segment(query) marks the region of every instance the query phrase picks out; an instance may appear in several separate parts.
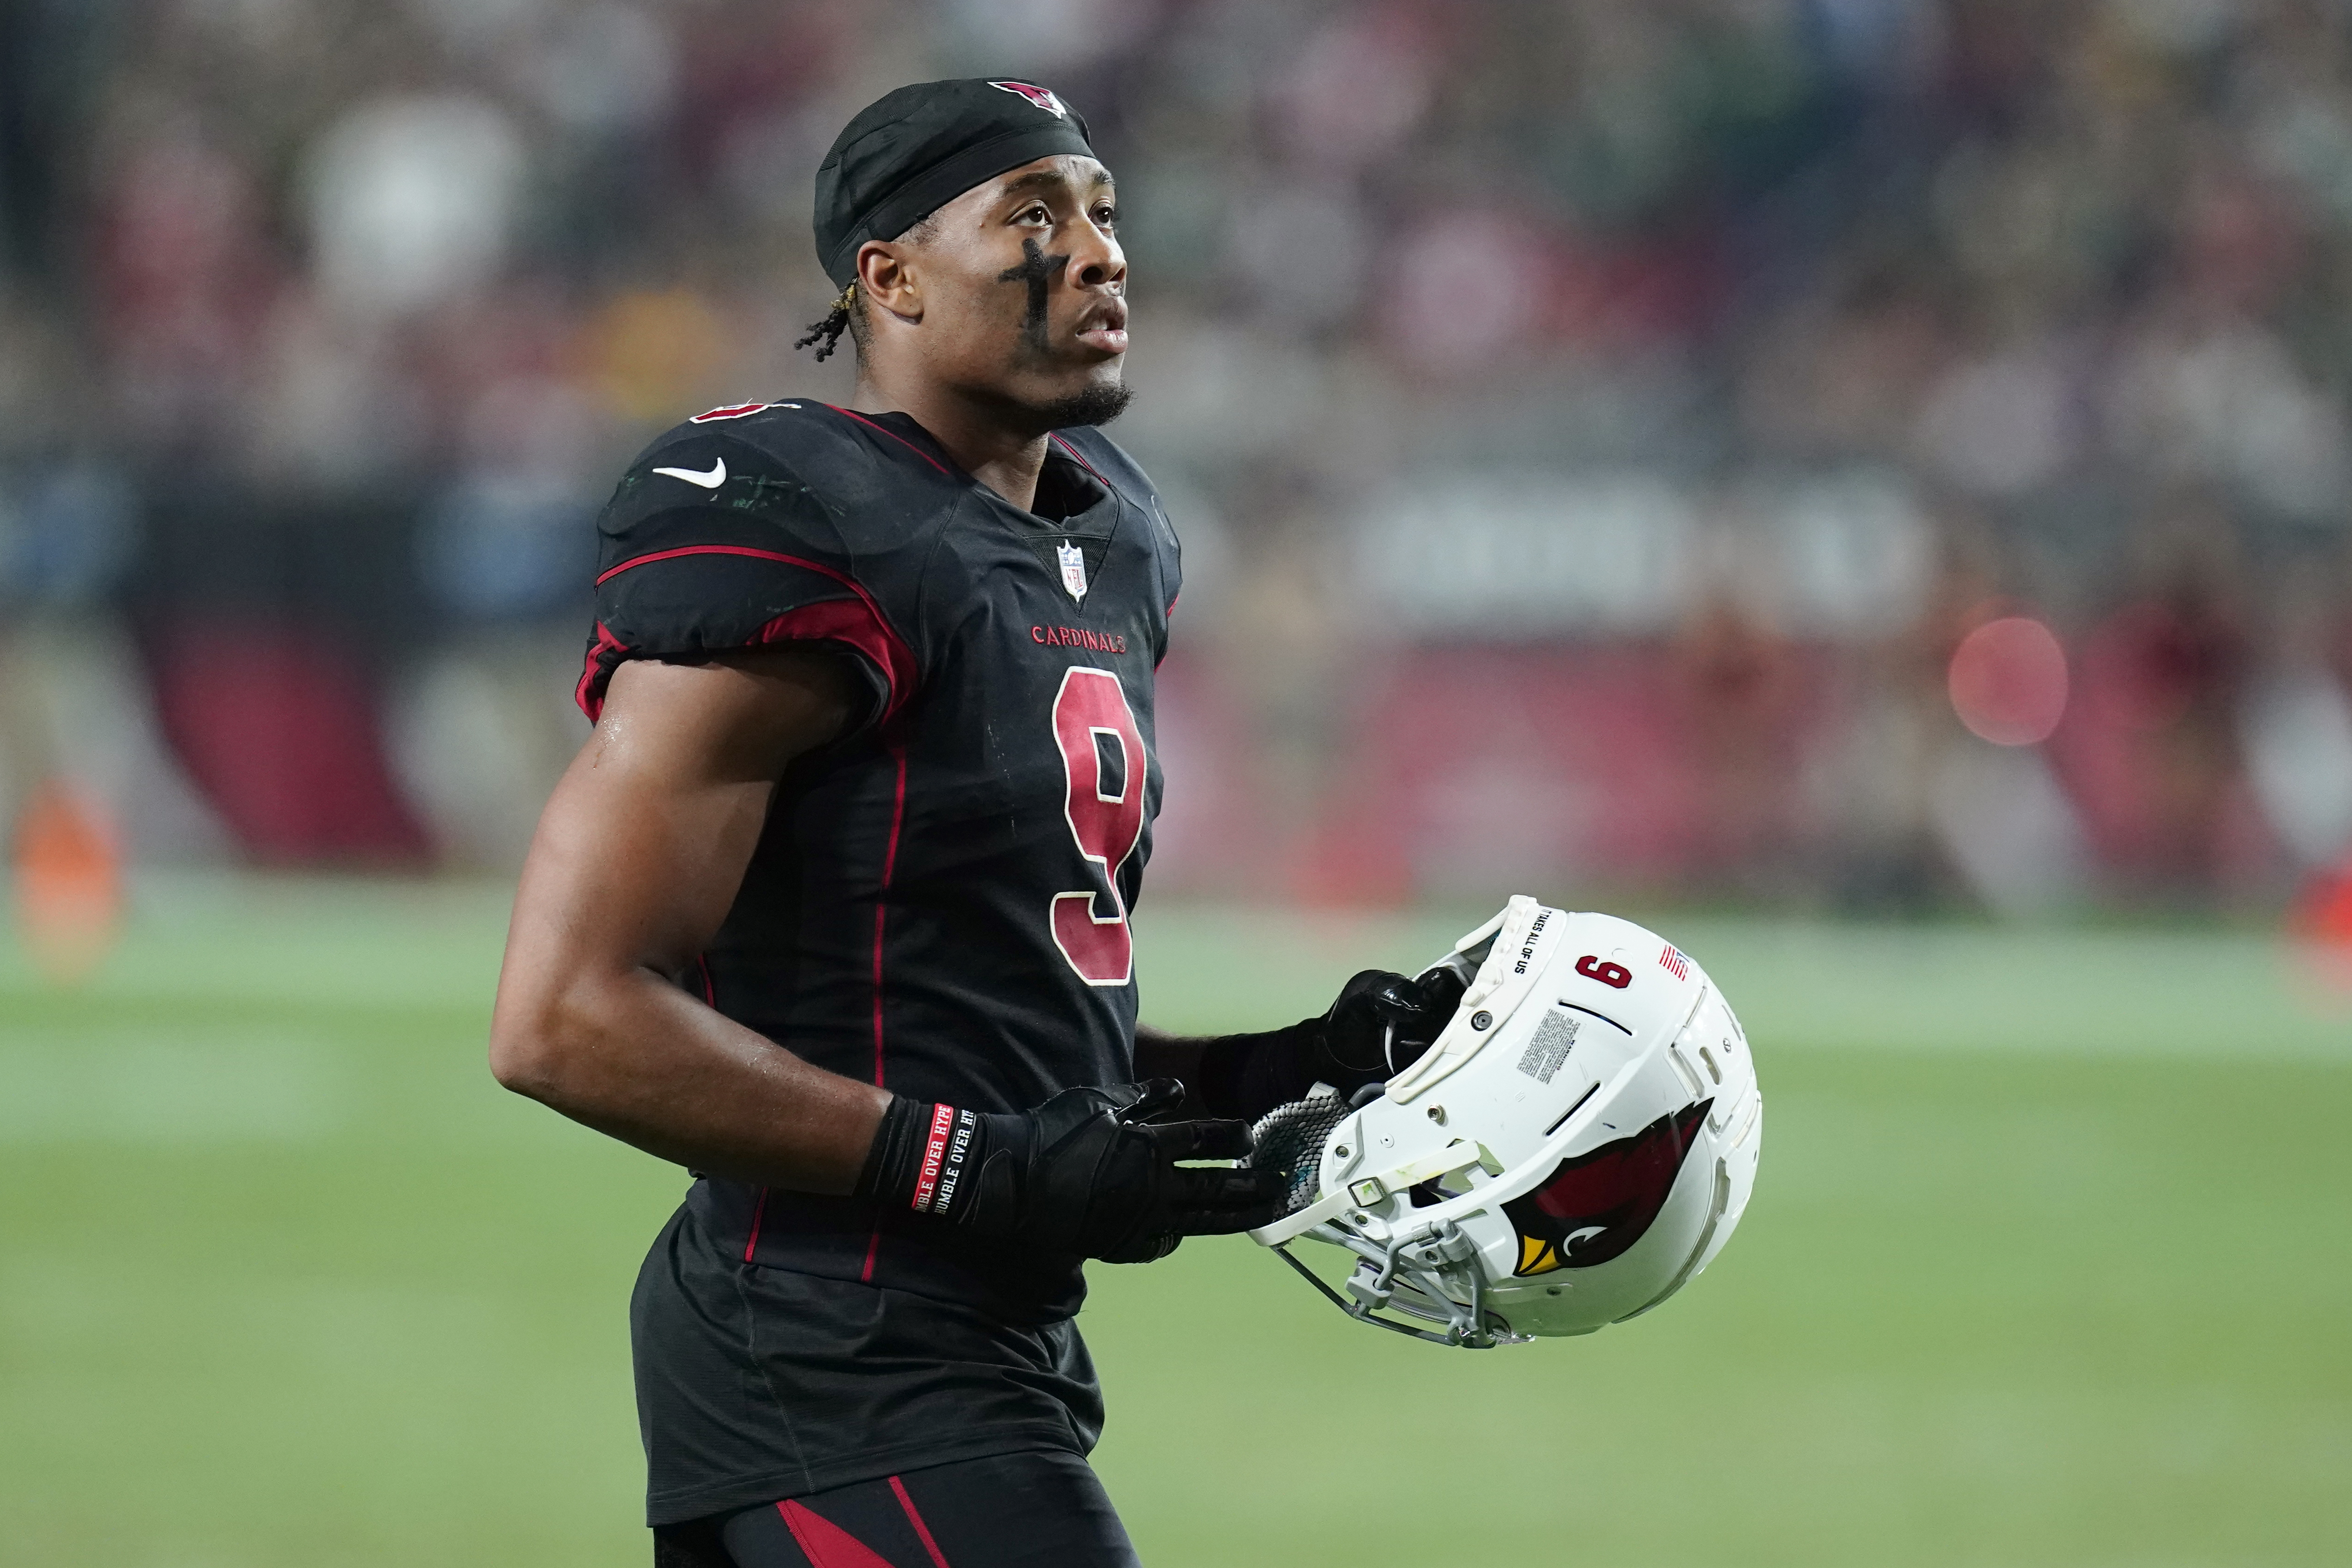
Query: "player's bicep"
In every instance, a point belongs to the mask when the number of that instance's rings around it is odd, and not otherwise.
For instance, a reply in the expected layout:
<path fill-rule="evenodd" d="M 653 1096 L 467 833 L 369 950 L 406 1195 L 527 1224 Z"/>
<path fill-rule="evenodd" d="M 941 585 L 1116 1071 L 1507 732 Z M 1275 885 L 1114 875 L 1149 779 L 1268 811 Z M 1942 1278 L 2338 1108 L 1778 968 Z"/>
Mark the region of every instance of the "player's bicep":
<path fill-rule="evenodd" d="M 635 659 L 615 669 L 596 730 L 567 771 L 543 815 L 519 890 L 508 965 L 559 972 L 643 966 L 678 974 L 714 934 L 732 902 L 761 832 L 775 784 L 793 759 L 836 738 L 849 724 L 862 698 L 837 658 L 812 647 L 782 647 L 723 656 L 693 666 Z"/>

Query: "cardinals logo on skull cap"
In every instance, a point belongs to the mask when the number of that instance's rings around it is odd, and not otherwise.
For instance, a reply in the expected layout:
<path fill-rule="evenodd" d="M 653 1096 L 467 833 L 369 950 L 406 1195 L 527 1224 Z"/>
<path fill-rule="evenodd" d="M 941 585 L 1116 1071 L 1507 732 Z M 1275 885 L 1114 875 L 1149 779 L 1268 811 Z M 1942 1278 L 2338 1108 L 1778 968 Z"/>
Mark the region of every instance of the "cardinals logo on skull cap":
<path fill-rule="evenodd" d="M 1522 1257 L 1514 1273 L 1521 1277 L 1603 1263 L 1624 1253 L 1645 1233 L 1664 1205 L 1699 1125 L 1714 1102 L 1706 1100 L 1663 1117 L 1634 1134 L 1564 1161 L 1544 1184 L 1502 1206 L 1519 1232 Z"/>
<path fill-rule="evenodd" d="M 1010 80 L 992 80 L 989 85 L 997 89 L 1021 96 L 1037 107 L 1059 117 L 1067 118 L 1067 108 L 1052 90 L 1028 83 Z"/>

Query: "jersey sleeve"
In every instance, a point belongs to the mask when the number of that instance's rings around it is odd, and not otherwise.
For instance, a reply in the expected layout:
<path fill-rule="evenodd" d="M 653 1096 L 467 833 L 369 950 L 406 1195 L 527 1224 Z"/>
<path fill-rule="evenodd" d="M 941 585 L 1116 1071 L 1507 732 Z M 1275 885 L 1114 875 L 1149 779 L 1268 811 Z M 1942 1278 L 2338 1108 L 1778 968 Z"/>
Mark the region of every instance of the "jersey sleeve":
<path fill-rule="evenodd" d="M 600 517 L 594 626 L 574 698 L 592 721 L 598 717 L 612 672 L 630 658 L 693 660 L 709 655 L 793 641 L 822 643 L 843 653 L 864 680 L 871 699 L 863 722 L 883 721 L 911 698 L 918 678 L 915 657 L 884 606 L 863 582 L 824 504 L 778 458 L 748 443 L 701 431 L 682 430 L 656 443 L 625 474 Z"/>

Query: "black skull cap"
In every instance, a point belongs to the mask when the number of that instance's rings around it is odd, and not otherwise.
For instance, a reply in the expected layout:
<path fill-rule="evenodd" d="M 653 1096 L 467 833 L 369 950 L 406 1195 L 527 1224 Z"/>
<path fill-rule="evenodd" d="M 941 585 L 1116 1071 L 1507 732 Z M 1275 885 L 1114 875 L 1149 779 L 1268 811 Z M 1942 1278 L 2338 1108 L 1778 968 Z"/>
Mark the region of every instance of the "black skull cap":
<path fill-rule="evenodd" d="M 854 117 L 836 138 L 816 174 L 814 234 L 821 265 L 835 285 L 845 287 L 855 279 L 857 250 L 868 239 L 895 237 L 947 202 L 996 175 L 1047 155 L 1094 155 L 1084 119 L 1047 89 L 1015 79 L 974 78 L 908 85 L 890 91 Z"/>

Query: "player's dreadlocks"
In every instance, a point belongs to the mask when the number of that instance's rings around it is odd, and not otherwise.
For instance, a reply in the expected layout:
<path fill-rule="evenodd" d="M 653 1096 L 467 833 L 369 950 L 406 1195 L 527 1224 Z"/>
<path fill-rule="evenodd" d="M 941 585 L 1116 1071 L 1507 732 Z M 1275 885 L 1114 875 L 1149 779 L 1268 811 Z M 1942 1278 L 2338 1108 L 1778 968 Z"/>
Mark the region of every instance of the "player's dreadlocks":
<path fill-rule="evenodd" d="M 817 344 L 816 360 L 822 363 L 835 350 L 845 331 L 855 336 L 852 325 L 853 313 L 859 308 L 856 281 L 853 279 L 835 299 L 828 314 L 819 321 L 811 324 L 807 334 L 794 342 L 795 350 Z"/>
<path fill-rule="evenodd" d="M 866 339 L 866 324 L 863 297 L 855 278 L 837 294 L 826 317 L 811 324 L 808 332 L 793 345 L 797 349 L 817 344 L 816 359 L 821 363 L 837 348 L 840 340 L 845 332 L 862 353 Z M 895 237 L 899 244 L 928 244 L 938 234 L 937 214 L 926 214 Z"/>

